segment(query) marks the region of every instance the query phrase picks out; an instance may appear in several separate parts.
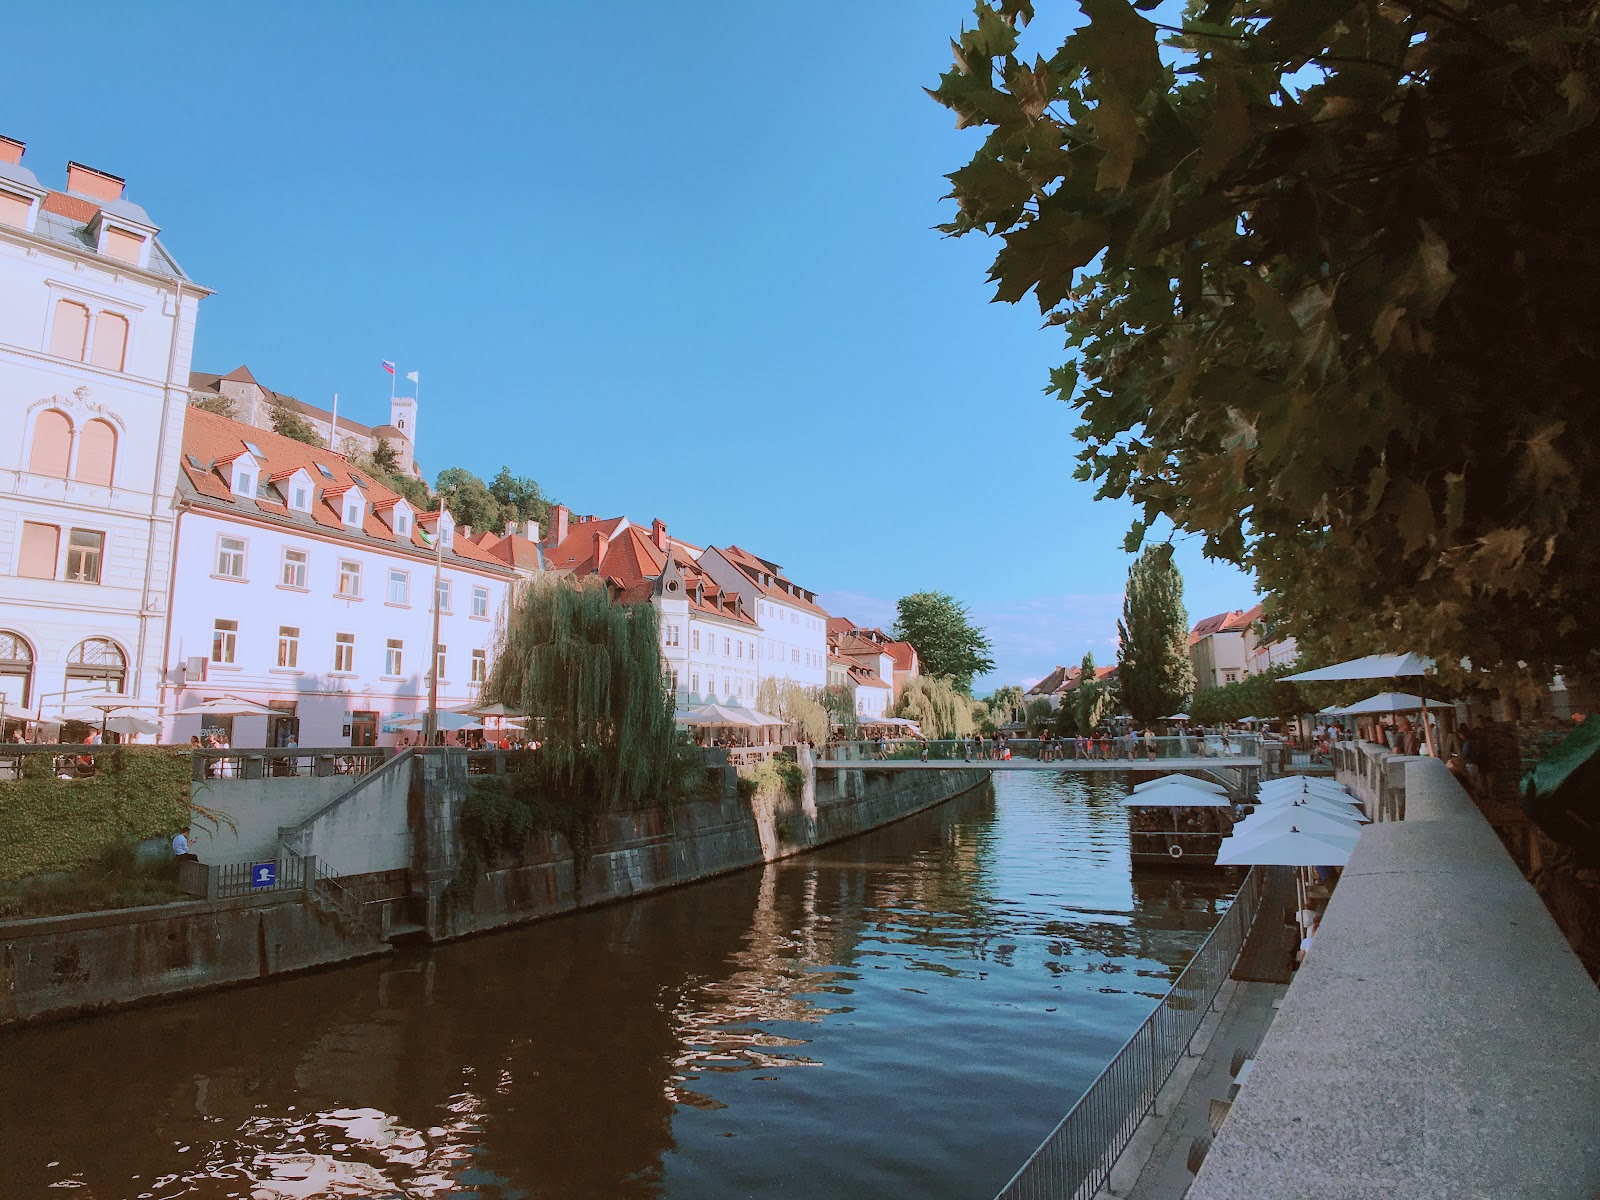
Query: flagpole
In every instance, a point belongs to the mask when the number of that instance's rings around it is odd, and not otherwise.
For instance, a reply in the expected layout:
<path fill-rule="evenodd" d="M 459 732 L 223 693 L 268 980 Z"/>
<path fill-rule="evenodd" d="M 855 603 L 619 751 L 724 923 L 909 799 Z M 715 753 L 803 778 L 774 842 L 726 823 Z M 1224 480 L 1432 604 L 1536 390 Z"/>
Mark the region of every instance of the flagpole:
<path fill-rule="evenodd" d="M 338 393 L 334 393 L 331 414 L 329 440 L 329 451 L 335 450 L 336 436 L 337 408 L 338 404 Z"/>

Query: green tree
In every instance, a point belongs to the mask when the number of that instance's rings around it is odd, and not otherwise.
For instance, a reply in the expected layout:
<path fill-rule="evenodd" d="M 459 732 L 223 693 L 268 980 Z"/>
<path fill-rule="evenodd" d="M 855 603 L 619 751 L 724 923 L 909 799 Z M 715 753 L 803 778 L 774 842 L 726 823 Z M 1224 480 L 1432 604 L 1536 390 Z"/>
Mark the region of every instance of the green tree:
<path fill-rule="evenodd" d="M 829 734 L 829 713 L 813 691 L 788 680 L 770 677 L 762 682 L 755 707 L 760 711 L 787 721 L 798 737 L 818 746 L 825 745 Z"/>
<path fill-rule="evenodd" d="M 489 530 L 498 534 L 503 525 L 501 504 L 491 493 L 481 478 L 463 468 L 453 467 L 441 471 L 437 476 L 435 486 L 443 507 L 448 509 L 457 523 L 470 526 L 475 530 Z"/>
<path fill-rule="evenodd" d="M 949 679 L 927 675 L 920 675 L 907 682 L 890 715 L 917 722 L 926 738 L 940 740 L 962 738 L 970 735 L 974 728 L 971 702 Z"/>
<path fill-rule="evenodd" d="M 387 439 L 377 438 L 369 457 L 370 462 L 375 470 L 386 475 L 396 475 L 400 473 L 401 466 L 398 454 L 391 443 Z"/>
<path fill-rule="evenodd" d="M 295 407 L 291 397 L 277 396 L 268 408 L 273 431 L 281 435 L 321 449 L 327 444 L 312 424 Z"/>
<path fill-rule="evenodd" d="M 902 597 L 897 603 L 897 620 L 892 632 L 897 639 L 909 642 L 916 649 L 923 673 L 948 678 L 962 694 L 970 696 L 974 677 L 993 669 L 990 640 L 968 618 L 968 608 L 946 593 L 924 591 Z"/>
<path fill-rule="evenodd" d="M 658 615 L 650 604 L 620 604 L 598 580 L 548 579 L 523 585 L 513 597 L 484 694 L 486 701 L 511 704 L 538 718 L 541 745 L 536 773 L 551 799 L 592 814 L 608 808 L 635 808 L 653 805 L 672 782 L 676 741 L 672 701 L 660 659 Z"/>
<path fill-rule="evenodd" d="M 1593 153 L 1600 89 L 1600 49 L 1592 4 L 1467 0 L 1447 5 L 1360 0 L 1334 4 L 1212 0 L 1177 26 L 1119 0 L 1084 0 L 1088 22 L 1035 57 L 1018 49 L 1032 0 L 982 2 L 934 96 L 987 136 L 972 160 L 950 176 L 959 210 L 945 231 L 1003 238 L 990 273 L 999 301 L 1034 295 L 1047 322 L 1063 327 L 1075 359 L 1053 373 L 1049 389 L 1082 414 L 1079 476 L 1143 508 L 1130 542 L 1158 519 L 1204 535 L 1207 553 L 1248 567 L 1277 599 L 1280 626 L 1333 652 L 1389 649 L 1428 652 L 1450 676 L 1461 659 L 1497 675 L 1594 672 L 1600 628 L 1590 609 L 1600 576 L 1600 423 L 1584 418 L 1593 409 L 1593 314 L 1600 303 L 1600 156 Z"/>
<path fill-rule="evenodd" d="M 236 419 L 237 413 L 236 403 L 231 399 L 222 395 L 215 395 L 191 401 L 191 407 L 198 409 L 229 419 Z"/>
<path fill-rule="evenodd" d="M 544 495 L 537 481 L 525 476 L 513 476 L 506 465 L 488 485 L 489 492 L 501 505 L 503 520 L 546 522 L 553 503 Z"/>
<path fill-rule="evenodd" d="M 853 688 L 841 685 L 833 685 L 825 688 L 820 692 L 818 698 L 829 715 L 831 723 L 836 723 L 848 735 L 854 735 L 859 724 L 855 706 L 855 698 Z"/>
<path fill-rule="evenodd" d="M 1097 677 L 1097 669 L 1092 652 L 1085 654 L 1080 667 L 1080 683 L 1064 702 L 1064 706 L 1070 703 L 1076 719 L 1076 732 L 1087 735 L 1097 731 L 1110 712 L 1115 702 L 1114 692 L 1106 683 Z"/>
<path fill-rule="evenodd" d="M 1180 709 L 1194 690 L 1195 679 L 1188 651 L 1189 623 L 1183 600 L 1183 578 L 1172 560 L 1171 544 L 1158 544 L 1145 548 L 1129 569 L 1122 619 L 1118 623 L 1119 649 L 1118 674 L 1120 696 L 1125 709 L 1139 723 L 1146 724 Z"/>

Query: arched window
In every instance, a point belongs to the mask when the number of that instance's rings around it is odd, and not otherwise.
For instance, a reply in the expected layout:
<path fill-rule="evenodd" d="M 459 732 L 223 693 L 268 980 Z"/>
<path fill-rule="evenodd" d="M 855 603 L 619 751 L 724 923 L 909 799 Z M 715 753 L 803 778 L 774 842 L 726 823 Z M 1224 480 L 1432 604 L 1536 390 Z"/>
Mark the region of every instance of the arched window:
<path fill-rule="evenodd" d="M 121 649 L 112 641 L 102 638 L 91 638 L 79 643 L 69 654 L 65 673 L 68 693 L 105 690 L 119 695 L 125 691 L 126 677 L 126 659 Z"/>
<path fill-rule="evenodd" d="M 90 354 L 90 362 L 96 366 L 119 372 L 123 370 L 129 326 L 126 318 L 114 313 L 101 311 L 96 316 L 93 345 Z"/>
<path fill-rule="evenodd" d="M 36 417 L 29 467 L 31 473 L 67 479 L 72 436 L 72 424 L 66 414 L 56 409 L 46 409 Z"/>
<path fill-rule="evenodd" d="M 81 433 L 75 473 L 75 478 L 81 482 L 110 487 L 113 481 L 117 441 L 116 431 L 110 423 L 100 419 L 94 419 L 85 424 Z"/>
<path fill-rule="evenodd" d="M 51 337 L 50 352 L 57 356 L 82 362 L 85 353 L 89 319 L 88 309 L 82 304 L 63 299 L 57 301 Z"/>
<path fill-rule="evenodd" d="M 4 698 L 6 709 L 13 710 L 26 706 L 30 700 L 32 664 L 33 660 L 31 648 L 19 633 L 7 630 L 0 630 L 0 697 Z"/>

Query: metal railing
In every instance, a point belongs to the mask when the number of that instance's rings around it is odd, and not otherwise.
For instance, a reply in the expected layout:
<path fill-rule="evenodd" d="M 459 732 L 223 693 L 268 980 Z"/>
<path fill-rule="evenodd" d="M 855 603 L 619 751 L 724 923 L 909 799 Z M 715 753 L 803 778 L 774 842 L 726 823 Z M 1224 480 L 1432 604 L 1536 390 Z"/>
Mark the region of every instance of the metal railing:
<path fill-rule="evenodd" d="M 1181 973 L 1167 995 L 1127 1041 L 1064 1118 L 997 1196 L 997 1200 L 1086 1200 L 1105 1184 L 1115 1163 L 1193 1039 L 1201 1023 L 1237 959 L 1260 907 L 1263 873 L 1259 868 L 1250 870 L 1231 906 Z"/>
<path fill-rule="evenodd" d="M 297 855 L 283 854 L 274 862 L 240 862 L 220 864 L 208 864 L 212 875 L 212 894 L 219 899 L 267 893 L 278 893 L 304 890 L 305 884 L 304 860 Z M 264 873 L 263 868 L 270 865 L 273 870 Z"/>
<path fill-rule="evenodd" d="M 998 748 L 992 739 L 845 741 L 830 743 L 820 757 L 837 761 L 899 761 L 982 762 L 997 761 L 1008 749 L 1012 760 L 1054 761 L 1125 762 L 1134 765 L 1153 761 L 1202 758 L 1233 759 L 1257 759 L 1261 749 L 1260 735 L 1250 734 L 1206 735 L 1127 739 L 1114 737 L 1094 740 L 1092 744 L 1069 738 L 1054 739 L 1010 738 Z"/>
<path fill-rule="evenodd" d="M 315 777 L 365 774 L 396 754 L 394 748 L 374 747 L 320 747 L 262 748 L 220 749 L 205 748 L 193 750 L 193 776 L 194 781 Z"/>

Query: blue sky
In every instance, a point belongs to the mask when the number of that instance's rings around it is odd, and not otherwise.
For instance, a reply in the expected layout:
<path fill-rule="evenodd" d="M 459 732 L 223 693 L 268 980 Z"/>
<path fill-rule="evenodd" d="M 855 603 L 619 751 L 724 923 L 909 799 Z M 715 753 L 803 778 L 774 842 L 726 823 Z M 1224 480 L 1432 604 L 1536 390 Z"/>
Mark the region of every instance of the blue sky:
<path fill-rule="evenodd" d="M 1 132 L 29 143 L 25 161 L 47 185 L 61 187 L 68 158 L 123 175 L 191 276 L 218 291 L 202 308 L 195 369 L 227 371 L 244 361 L 268 385 L 372 423 L 387 418 L 386 357 L 422 374 L 419 456 L 430 473 L 457 464 L 489 477 L 506 463 L 579 511 L 662 519 L 687 540 L 737 543 L 779 562 L 837 611 L 867 624 L 892 619 L 894 598 L 922 588 L 954 593 L 992 633 L 998 666 L 988 683 L 1033 679 L 1089 650 L 1109 661 L 1128 559 L 1119 546 L 1132 512 L 1072 480 L 1072 413 L 1040 391 L 1062 348 L 1031 305 L 991 305 L 984 275 L 996 245 L 943 239 L 929 227 L 949 217 L 944 176 L 969 157 L 977 141 L 928 97 L 971 4 L 950 0 L 906 0 L 858 8 L 754 3 L 428 6 L 417 4 L 142 5 L 134 22 L 124 6 L 31 6 L 8 16 L 15 54 L 0 82 Z M 1180 547 L 1191 618 L 1253 603 L 1252 581 Z M 1036 37 L 1057 35 L 1076 6 L 1061 4 L 1035 24 Z"/>

